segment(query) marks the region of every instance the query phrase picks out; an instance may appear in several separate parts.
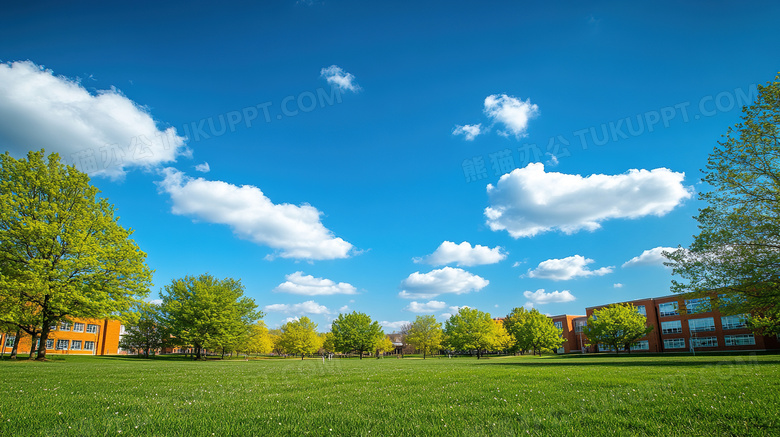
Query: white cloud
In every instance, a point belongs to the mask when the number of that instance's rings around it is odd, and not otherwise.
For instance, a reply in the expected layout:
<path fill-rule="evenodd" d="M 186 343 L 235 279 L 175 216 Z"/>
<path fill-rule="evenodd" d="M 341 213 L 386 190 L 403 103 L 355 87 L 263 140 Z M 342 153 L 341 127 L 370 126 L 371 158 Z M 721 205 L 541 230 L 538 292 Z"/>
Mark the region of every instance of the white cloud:
<path fill-rule="evenodd" d="M 526 291 L 523 294 L 525 298 L 529 300 L 532 304 L 538 305 L 550 303 L 562 303 L 574 301 L 576 299 L 568 290 L 547 292 L 543 289 L 538 289 L 536 292 Z"/>
<path fill-rule="evenodd" d="M 282 325 L 292 322 L 298 321 L 301 319 L 298 317 L 287 317 L 282 321 Z"/>
<path fill-rule="evenodd" d="M 487 190 L 490 205 L 484 212 L 489 227 L 495 231 L 506 230 L 513 238 L 528 237 L 557 229 L 569 235 L 584 229 L 591 231 L 601 228 L 600 222 L 610 219 L 621 218 L 634 219 L 650 215 L 661 216 L 665 215 L 692 195 L 692 187 L 683 186 L 684 173 L 673 172 L 665 168 L 650 170 L 634 170 L 618 175 L 595 174 L 585 177 L 554 172 L 546 173 L 542 163 L 532 163 L 523 168 L 501 176 L 496 186 L 488 183 Z"/>
<path fill-rule="evenodd" d="M 286 281 L 275 288 L 274 291 L 300 295 L 317 296 L 343 294 L 357 294 L 356 288 L 348 283 L 340 282 L 338 284 L 331 280 L 322 278 L 316 278 L 311 275 L 304 275 L 300 270 L 286 276 Z"/>
<path fill-rule="evenodd" d="M 417 271 L 401 282 L 402 291 L 398 294 L 401 298 L 420 299 L 433 298 L 441 294 L 464 294 L 473 291 L 478 291 L 488 285 L 489 281 L 479 276 L 470 273 L 458 268 L 444 267 L 445 268 L 435 270 L 422 274 Z"/>
<path fill-rule="evenodd" d="M 499 246 L 492 249 L 486 246 L 476 245 L 473 248 L 470 243 L 465 241 L 459 244 L 445 240 L 432 254 L 422 258 L 415 259 L 414 262 L 421 262 L 432 265 L 443 265 L 455 263 L 459 266 L 472 266 L 498 263 L 507 257 L 507 253 Z"/>
<path fill-rule="evenodd" d="M 196 171 L 204 173 L 208 173 L 210 171 L 210 167 L 208 163 L 209 162 L 204 162 L 204 163 L 196 165 L 195 168 Z"/>
<path fill-rule="evenodd" d="M 614 283 L 613 286 L 613 288 L 622 288 L 623 286 L 623 284 L 621 283 Z"/>
<path fill-rule="evenodd" d="M 290 314 L 331 314 L 330 310 L 326 307 L 310 300 L 308 301 L 296 304 L 273 304 L 264 306 L 264 311 L 269 312 L 278 312 Z"/>
<path fill-rule="evenodd" d="M 419 303 L 415 301 L 410 302 L 410 304 L 404 310 L 417 313 L 429 313 L 439 311 L 446 308 L 446 302 L 432 300 L 426 303 Z"/>
<path fill-rule="evenodd" d="M 94 96 L 77 81 L 60 76 L 29 61 L 0 63 L 0 147 L 17 157 L 22 157 L 30 150 L 45 148 L 47 152 L 57 152 L 64 163 L 73 165 L 92 176 L 123 177 L 128 169 L 136 167 L 148 169 L 164 163 L 173 162 L 178 155 L 191 153 L 185 146 L 185 139 L 177 135 L 175 127 L 159 128 L 146 107 L 137 104 L 115 89 L 97 91 Z"/>
<path fill-rule="evenodd" d="M 332 64 L 331 66 L 321 69 L 321 77 L 325 78 L 329 85 L 338 87 L 341 91 L 348 91 L 357 92 L 362 88 L 355 82 L 355 77 L 353 74 L 345 72 L 342 68 Z"/>
<path fill-rule="evenodd" d="M 410 323 L 411 322 L 403 320 L 401 321 L 392 321 L 394 322 L 386 321 L 381 321 L 380 324 L 381 325 L 385 328 L 389 330 L 396 331 L 400 330 L 403 326 Z"/>
<path fill-rule="evenodd" d="M 345 313 L 349 312 L 349 306 L 347 305 L 345 305 L 339 308 L 339 313 Z"/>
<path fill-rule="evenodd" d="M 656 247 L 656 248 L 645 250 L 639 255 L 624 263 L 622 267 L 638 266 L 645 265 L 654 265 L 663 266 L 664 262 L 669 261 L 663 256 L 663 252 L 674 252 L 679 248 L 671 247 Z"/>
<path fill-rule="evenodd" d="M 163 299 L 153 299 L 147 302 L 154 305 L 161 305 L 163 301 L 161 300 Z"/>
<path fill-rule="evenodd" d="M 171 196 L 173 214 L 188 215 L 206 222 L 228 225 L 238 237 L 282 251 L 279 256 L 286 258 L 318 260 L 348 258 L 354 246 L 341 238 L 337 237 L 320 222 L 321 212 L 311 205 L 274 204 L 259 188 L 250 185 L 238 186 L 220 181 L 211 181 L 201 178 L 193 179 L 172 168 L 166 168 L 163 172 L 164 180 L 158 183 L 160 189 Z"/>
<path fill-rule="evenodd" d="M 588 270 L 587 265 L 593 263 L 594 260 L 586 258 L 580 255 L 575 255 L 561 259 L 551 259 L 541 262 L 536 269 L 530 270 L 529 268 L 528 275 L 532 278 L 549 279 L 557 281 L 562 280 L 569 280 L 577 277 L 600 276 L 607 274 L 612 273 L 613 267 L 603 267 L 596 270 Z"/>
<path fill-rule="evenodd" d="M 511 134 L 518 138 L 526 137 L 526 132 L 529 120 L 535 117 L 540 113 L 537 104 L 531 104 L 530 99 L 523 101 L 515 97 L 504 94 L 500 95 L 496 94 L 485 97 L 484 106 L 484 113 L 495 122 L 503 124 L 507 130 L 502 133 L 507 136 Z"/>
<path fill-rule="evenodd" d="M 474 125 L 456 125 L 456 128 L 452 131 L 453 135 L 464 135 L 466 141 L 473 141 L 477 136 L 481 134 L 481 123 Z"/>

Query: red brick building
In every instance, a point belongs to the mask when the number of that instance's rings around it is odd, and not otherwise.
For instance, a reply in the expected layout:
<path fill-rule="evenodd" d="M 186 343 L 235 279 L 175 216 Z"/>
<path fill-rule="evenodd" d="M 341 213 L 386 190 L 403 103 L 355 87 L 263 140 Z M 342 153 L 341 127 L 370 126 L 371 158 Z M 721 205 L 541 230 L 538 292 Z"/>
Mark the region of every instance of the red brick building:
<path fill-rule="evenodd" d="M 638 341 L 636 347 L 632 347 L 631 352 L 665 352 L 767 350 L 780 349 L 780 342 L 777 337 L 756 335 L 747 328 L 745 315 L 724 316 L 710 304 L 711 297 L 687 299 L 679 295 L 672 295 L 655 298 L 640 299 L 626 302 L 634 305 L 647 319 L 646 325 L 653 327 L 652 331 Z M 609 305 L 586 308 L 587 317 L 592 316 L 594 311 Z M 601 351 L 608 348 L 595 346 L 589 348 L 588 352 Z"/>

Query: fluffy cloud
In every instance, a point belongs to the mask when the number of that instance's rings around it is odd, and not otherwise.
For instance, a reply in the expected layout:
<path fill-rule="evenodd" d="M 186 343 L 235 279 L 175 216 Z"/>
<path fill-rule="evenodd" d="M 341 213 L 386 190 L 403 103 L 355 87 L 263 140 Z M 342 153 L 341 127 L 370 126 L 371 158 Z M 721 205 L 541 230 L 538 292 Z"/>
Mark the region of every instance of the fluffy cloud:
<path fill-rule="evenodd" d="M 481 134 L 481 123 L 474 125 L 456 125 L 456 128 L 452 131 L 453 135 L 464 135 L 466 141 L 473 141 L 477 136 Z"/>
<path fill-rule="evenodd" d="M 418 272 L 413 273 L 401 283 L 402 290 L 399 294 L 400 297 L 413 299 L 422 299 L 433 298 L 441 294 L 462 294 L 480 290 L 489 284 L 488 280 L 458 268 L 444 267 L 445 268 L 435 270 L 422 274 Z"/>
<path fill-rule="evenodd" d="M 360 86 L 355 81 L 355 76 L 350 73 L 345 72 L 342 68 L 332 64 L 331 66 L 321 69 L 321 77 L 325 78 L 328 83 L 332 86 L 338 87 L 341 91 L 349 91 L 356 92 L 360 90 Z"/>
<path fill-rule="evenodd" d="M 76 81 L 60 76 L 29 61 L 0 63 L 0 146 L 16 157 L 24 156 L 31 148 L 35 150 L 45 147 L 47 152 L 58 152 L 64 163 L 71 164 L 93 176 L 122 177 L 128 169 L 135 167 L 147 168 L 174 161 L 178 155 L 190 153 L 185 146 L 185 139 L 177 135 L 175 128 L 160 129 L 147 109 L 137 104 L 115 89 L 98 91 L 94 96 Z"/>
<path fill-rule="evenodd" d="M 459 244 L 445 240 L 432 254 L 422 258 L 414 259 L 415 262 L 421 262 L 433 265 L 444 265 L 454 263 L 460 266 L 471 266 L 497 263 L 505 259 L 507 255 L 500 246 L 491 249 L 487 246 L 475 245 L 473 248 L 470 243 L 465 241 Z"/>
<path fill-rule="evenodd" d="M 410 323 L 411 322 L 403 320 L 401 321 L 396 321 L 392 322 L 388 321 L 381 321 L 380 324 L 381 325 L 385 328 L 389 330 L 396 331 L 400 330 L 403 326 Z"/>
<path fill-rule="evenodd" d="M 319 315 L 321 314 L 326 315 L 331 313 L 328 308 L 315 302 L 310 300 L 308 301 L 296 304 L 273 304 L 264 306 L 264 311 L 269 312 L 279 312 L 289 314 L 315 314 Z"/>
<path fill-rule="evenodd" d="M 567 290 L 559 291 L 555 291 L 547 293 L 544 289 L 539 289 L 535 292 L 527 291 L 524 292 L 524 297 L 529 300 L 532 304 L 537 305 L 552 303 L 562 303 L 574 301 L 576 298 Z"/>
<path fill-rule="evenodd" d="M 663 256 L 663 252 L 674 252 L 679 248 L 669 247 L 657 247 L 655 248 L 643 251 L 641 255 L 637 256 L 626 262 L 621 267 L 625 267 L 647 265 L 656 265 L 663 266 L 663 263 L 668 260 Z"/>
<path fill-rule="evenodd" d="M 171 196 L 173 214 L 188 215 L 206 222 L 229 225 L 237 236 L 281 251 L 279 257 L 316 260 L 348 258 L 354 246 L 341 238 L 335 237 L 320 221 L 321 212 L 309 205 L 274 204 L 259 188 L 247 185 L 239 186 L 220 181 L 211 181 L 200 178 L 195 179 L 188 177 L 178 170 L 168 168 L 163 171 L 164 180 L 158 183 L 159 188 Z"/>
<path fill-rule="evenodd" d="M 286 281 L 275 288 L 274 291 L 300 295 L 315 296 L 319 296 L 341 294 L 357 294 L 356 288 L 350 284 L 342 282 L 338 284 L 331 280 L 322 278 L 316 278 L 311 275 L 305 275 L 300 271 L 296 272 L 286 276 Z"/>
<path fill-rule="evenodd" d="M 524 168 L 515 170 L 502 176 L 496 185 L 488 184 L 487 189 L 490 205 L 484 212 L 489 227 L 495 231 L 506 230 L 514 238 L 529 237 L 556 229 L 569 234 L 585 229 L 591 231 L 601 228 L 600 222 L 608 219 L 623 218 L 635 219 L 649 215 L 663 216 L 690 197 L 693 189 L 683 185 L 684 173 L 673 172 L 665 168 L 650 170 L 634 170 L 618 175 L 608 175 L 596 174 L 585 177 L 554 172 L 546 173 L 542 163 L 531 163 Z"/>
<path fill-rule="evenodd" d="M 617 288 L 615 289 L 622 288 L 624 285 L 621 283 L 614 283 L 613 286 L 613 288 Z"/>
<path fill-rule="evenodd" d="M 439 311 L 446 307 L 446 303 L 439 301 L 432 300 L 426 303 L 419 303 L 413 300 L 404 310 L 417 313 L 429 313 Z"/>
<path fill-rule="evenodd" d="M 569 280 L 577 277 L 600 276 L 611 273 L 613 271 L 612 267 L 603 267 L 596 270 L 588 270 L 587 265 L 593 263 L 594 260 L 586 258 L 580 255 L 576 255 L 560 259 L 551 259 L 541 262 L 536 269 L 529 270 L 528 276 L 534 278 L 557 280 Z"/>
<path fill-rule="evenodd" d="M 515 97 L 504 94 L 499 95 L 497 94 L 486 97 L 484 103 L 484 113 L 495 122 L 503 124 L 507 130 L 501 132 L 507 136 L 511 134 L 517 138 L 521 138 L 525 136 L 529 120 L 535 117 L 539 114 L 538 106 L 530 103 L 530 99 L 523 101 Z"/>
<path fill-rule="evenodd" d="M 204 162 L 204 163 L 196 165 L 195 168 L 196 171 L 204 173 L 208 173 L 210 171 L 210 167 L 208 163 L 209 162 Z"/>

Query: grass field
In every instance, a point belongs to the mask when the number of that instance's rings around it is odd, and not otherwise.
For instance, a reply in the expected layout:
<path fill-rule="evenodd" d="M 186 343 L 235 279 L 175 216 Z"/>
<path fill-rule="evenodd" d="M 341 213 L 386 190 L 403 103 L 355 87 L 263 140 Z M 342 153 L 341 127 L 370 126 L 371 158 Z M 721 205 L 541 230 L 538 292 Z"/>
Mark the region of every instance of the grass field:
<path fill-rule="evenodd" d="M 593 356 L 430 359 L 336 359 L 324 363 L 319 360 L 282 359 L 196 362 L 166 358 L 151 360 L 114 357 L 54 357 L 50 363 L 0 361 L 0 436 L 52 435 L 235 436 L 268 435 L 469 435 L 669 435 L 692 436 L 747 435 L 780 435 L 780 355 L 646 356 Z"/>

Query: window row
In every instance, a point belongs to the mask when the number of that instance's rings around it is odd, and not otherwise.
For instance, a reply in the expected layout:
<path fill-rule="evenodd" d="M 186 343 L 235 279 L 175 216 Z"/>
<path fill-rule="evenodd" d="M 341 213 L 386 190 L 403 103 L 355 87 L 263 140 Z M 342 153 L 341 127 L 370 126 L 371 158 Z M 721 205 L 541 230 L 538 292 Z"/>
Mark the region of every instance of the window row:
<path fill-rule="evenodd" d="M 739 334 L 735 335 L 728 335 L 724 336 L 725 346 L 734 346 L 755 345 L 755 336 L 752 334 Z M 692 345 L 695 348 L 708 347 L 718 347 L 718 342 L 717 337 L 712 336 L 710 337 L 700 337 L 691 339 Z M 685 349 L 685 338 L 675 338 L 673 339 L 664 339 L 664 349 Z"/>
<path fill-rule="evenodd" d="M 75 332 L 98 333 L 98 325 L 94 324 L 87 324 L 85 327 L 85 323 L 75 322 L 72 326 L 70 322 L 60 322 L 60 325 L 54 325 L 50 326 L 50 330 L 53 331 L 57 330 L 64 331 L 71 331 Z"/>

